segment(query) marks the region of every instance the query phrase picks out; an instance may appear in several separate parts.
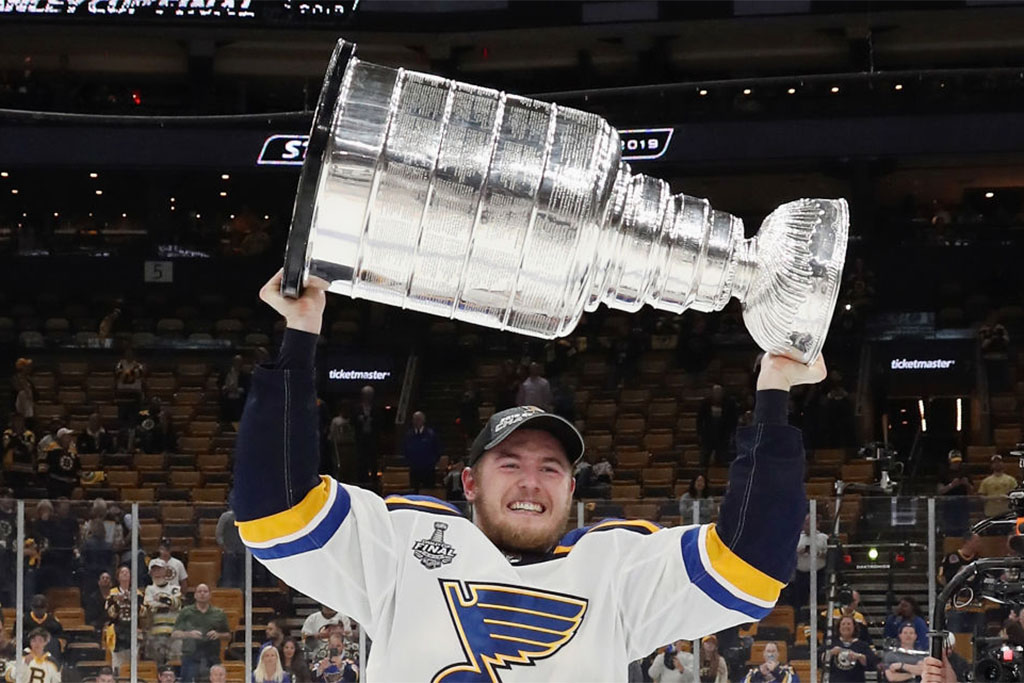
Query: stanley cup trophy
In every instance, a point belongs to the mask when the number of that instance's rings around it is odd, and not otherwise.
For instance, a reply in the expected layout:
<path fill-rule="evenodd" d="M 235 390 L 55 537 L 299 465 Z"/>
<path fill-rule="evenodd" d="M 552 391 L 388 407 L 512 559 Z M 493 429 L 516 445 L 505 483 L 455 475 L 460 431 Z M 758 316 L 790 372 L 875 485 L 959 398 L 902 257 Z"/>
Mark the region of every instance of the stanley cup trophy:
<path fill-rule="evenodd" d="M 618 133 L 600 116 L 430 75 L 359 61 L 353 44 L 340 40 L 331 59 L 317 109 L 301 175 L 286 254 L 282 292 L 297 297 L 310 276 L 329 281 L 330 291 L 546 339 L 569 334 L 584 312 L 600 305 L 636 312 L 645 304 L 670 312 L 721 310 L 733 296 L 741 300 L 746 327 L 764 350 L 811 364 L 824 343 L 839 288 L 848 232 L 848 207 L 843 199 L 803 199 L 784 204 L 767 217 L 756 237 L 746 240 L 741 219 L 713 209 L 706 200 L 670 192 L 666 182 L 635 173 L 622 160 Z"/>

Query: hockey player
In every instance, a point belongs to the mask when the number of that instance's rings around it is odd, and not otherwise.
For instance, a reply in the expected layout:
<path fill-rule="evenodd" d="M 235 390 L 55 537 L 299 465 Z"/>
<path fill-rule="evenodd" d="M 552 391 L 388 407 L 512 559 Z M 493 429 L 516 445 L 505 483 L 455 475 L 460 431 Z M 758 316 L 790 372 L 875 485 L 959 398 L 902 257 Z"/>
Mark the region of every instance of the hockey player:
<path fill-rule="evenodd" d="M 534 407 L 513 408 L 493 415 L 471 447 L 462 477 L 466 498 L 473 506 L 473 522 L 445 502 L 420 496 L 387 497 L 318 476 L 319 443 L 313 362 L 326 297 L 319 282 L 294 301 L 280 296 L 280 272 L 261 289 L 261 298 L 286 318 L 287 328 L 277 361 L 255 370 L 238 438 L 233 500 L 241 537 L 260 561 L 294 588 L 354 618 L 375 642 L 365 671 L 368 681 L 455 681 L 624 680 L 629 662 L 679 638 L 689 640 L 768 615 L 795 566 L 795 547 L 806 511 L 801 433 L 786 424 L 788 390 L 795 384 L 819 382 L 826 376 L 822 359 L 809 367 L 780 357 L 766 357 L 758 377 L 754 424 L 737 431 L 737 453 L 717 524 L 662 529 L 648 521 L 609 521 L 562 536 L 573 500 L 572 466 L 583 454 L 583 440 L 570 422 Z"/>

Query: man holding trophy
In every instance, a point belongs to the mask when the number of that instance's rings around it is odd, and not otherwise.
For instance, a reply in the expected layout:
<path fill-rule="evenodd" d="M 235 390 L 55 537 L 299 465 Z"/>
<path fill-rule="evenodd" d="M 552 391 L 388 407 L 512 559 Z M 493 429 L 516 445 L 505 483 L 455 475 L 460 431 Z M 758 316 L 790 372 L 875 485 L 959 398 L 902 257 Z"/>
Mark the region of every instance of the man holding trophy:
<path fill-rule="evenodd" d="M 442 681 L 623 680 L 629 662 L 677 639 L 692 639 L 768 615 L 794 568 L 796 544 L 806 511 L 801 433 L 786 423 L 789 388 L 826 377 L 821 351 L 835 301 L 846 243 L 847 215 L 843 200 L 799 200 L 774 211 L 756 237 L 744 241 L 742 223 L 695 198 L 670 194 L 664 182 L 633 173 L 620 159 L 618 135 L 598 116 L 433 77 L 358 61 L 351 44 L 340 42 L 328 70 L 301 178 L 284 269 L 263 286 L 260 297 L 285 318 L 287 329 L 277 361 L 255 370 L 238 438 L 233 504 L 242 538 L 260 562 L 295 588 L 358 621 L 375 643 L 366 670 L 369 679 Z M 581 314 L 602 302 L 621 309 L 720 310 L 733 295 L 742 299 L 747 327 L 768 354 L 760 366 L 754 424 L 737 431 L 737 452 L 718 523 L 665 529 L 646 521 L 608 521 L 563 535 L 574 491 L 573 466 L 583 454 L 583 438 L 570 422 L 535 407 L 518 407 L 494 414 L 472 444 L 461 477 L 472 520 L 441 500 L 417 496 L 380 496 L 317 474 L 318 442 L 313 362 L 327 290 L 547 338 L 569 333 Z"/>

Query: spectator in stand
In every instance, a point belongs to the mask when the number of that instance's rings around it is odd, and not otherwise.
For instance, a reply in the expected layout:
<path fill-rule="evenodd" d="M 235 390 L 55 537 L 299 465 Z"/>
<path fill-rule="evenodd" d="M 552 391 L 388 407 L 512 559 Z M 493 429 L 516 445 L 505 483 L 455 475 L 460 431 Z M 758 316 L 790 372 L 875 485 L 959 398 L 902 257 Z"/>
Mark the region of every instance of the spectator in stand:
<path fill-rule="evenodd" d="M 346 630 L 351 630 L 351 623 L 348 618 L 327 606 L 321 604 L 319 610 L 308 615 L 301 628 L 301 635 L 307 643 L 307 650 L 310 639 L 317 639 L 327 641 L 331 625 L 342 624 Z"/>
<path fill-rule="evenodd" d="M 684 318 L 688 323 L 688 330 L 684 330 L 683 338 L 677 346 L 677 358 L 679 365 L 689 373 L 694 374 L 701 374 L 707 369 L 715 353 L 715 347 L 708 326 L 708 316 L 688 312 Z"/>
<path fill-rule="evenodd" d="M 0 677 L 10 668 L 14 666 L 16 654 L 15 644 L 12 638 L 8 637 L 7 628 L 4 619 L 2 611 L 0 611 Z"/>
<path fill-rule="evenodd" d="M 911 643 L 911 649 L 924 651 L 928 649 L 927 624 L 921 616 L 919 607 L 915 599 L 910 596 L 903 596 L 898 602 L 894 613 L 888 616 L 884 624 L 884 638 L 894 640 L 899 639 L 901 643 L 900 647 L 904 647 L 902 640 L 901 630 L 908 622 L 916 631 L 917 635 L 916 640 Z"/>
<path fill-rule="evenodd" d="M 346 683 L 358 681 L 358 667 L 351 654 L 345 647 L 344 639 L 340 633 L 335 632 L 330 635 L 327 648 L 318 654 L 319 660 L 313 670 L 313 678 L 320 683 Z"/>
<path fill-rule="evenodd" d="M 516 398 L 516 406 L 534 406 L 539 407 L 546 411 L 551 411 L 553 407 L 553 396 L 549 381 L 541 373 L 542 369 L 539 363 L 532 361 L 529 365 L 529 376 L 523 380 L 519 387 Z"/>
<path fill-rule="evenodd" d="M 210 667 L 209 675 L 210 677 L 210 683 L 227 683 L 227 675 L 226 668 L 221 663 Z"/>
<path fill-rule="evenodd" d="M 284 640 L 280 648 L 282 665 L 283 669 L 288 672 L 291 676 L 293 683 L 312 683 L 312 675 L 303 653 L 299 645 L 294 638 L 289 637 Z"/>
<path fill-rule="evenodd" d="M 821 399 L 821 423 L 823 427 L 821 431 L 823 438 L 819 446 L 830 447 L 843 447 L 855 445 L 856 441 L 854 419 L 854 406 L 849 393 L 844 386 L 842 375 L 838 370 L 831 370 L 829 374 L 829 385 L 828 390 Z"/>
<path fill-rule="evenodd" d="M 692 478 L 688 488 L 679 498 L 679 512 L 684 524 L 705 524 L 711 522 L 714 514 L 714 503 L 708 490 L 706 477 L 702 474 L 697 474 Z M 699 503 L 699 519 L 694 519 L 694 501 Z"/>
<path fill-rule="evenodd" d="M 103 639 L 106 648 L 111 654 L 111 666 L 118 675 L 127 675 L 131 652 L 131 582 L 132 578 L 131 569 L 127 566 L 120 566 L 117 571 L 117 585 L 112 588 L 106 600 L 105 609 L 108 620 Z M 137 607 L 141 616 L 144 610 L 144 595 L 138 590 L 137 599 Z"/>
<path fill-rule="evenodd" d="M 280 650 L 288 635 L 286 626 L 282 626 L 283 622 L 276 619 L 271 619 L 267 624 L 265 630 L 265 639 L 261 646 L 264 647 L 271 645 Z"/>
<path fill-rule="evenodd" d="M 735 402 L 732 398 L 725 395 L 723 387 L 717 384 L 712 387 L 711 395 L 703 400 L 697 413 L 697 432 L 700 450 L 700 463 L 702 468 L 706 470 L 713 456 L 716 464 L 725 465 L 731 461 L 731 440 L 737 426 L 738 414 Z"/>
<path fill-rule="evenodd" d="M 132 450 L 134 445 L 131 438 L 131 433 L 135 426 L 135 418 L 140 409 L 143 396 L 143 382 L 144 366 L 135 357 L 134 350 L 131 345 L 126 345 L 122 357 L 116 365 L 114 370 L 115 380 L 115 397 L 119 410 L 120 429 L 129 435 L 128 442 L 128 449 Z"/>
<path fill-rule="evenodd" d="M 11 415 L 10 427 L 4 431 L 2 438 L 4 483 L 20 493 L 33 484 L 36 471 L 36 435 L 27 428 L 25 418 L 17 412 Z"/>
<path fill-rule="evenodd" d="M 576 483 L 575 497 L 579 499 L 588 498 L 609 498 L 611 491 L 611 485 L 613 477 L 613 469 L 611 464 L 608 460 L 607 454 L 602 453 L 598 455 L 590 451 L 574 466 L 573 476 Z"/>
<path fill-rule="evenodd" d="M 970 513 L 968 496 L 973 496 L 976 490 L 964 466 L 961 452 L 955 448 L 948 452 L 947 459 L 947 466 L 940 476 L 937 491 L 938 495 L 942 497 L 939 501 L 941 508 L 943 532 L 946 536 L 961 535 L 968 530 Z"/>
<path fill-rule="evenodd" d="M 28 650 L 23 659 L 23 667 L 17 676 L 13 668 L 8 670 L 6 680 L 10 683 L 61 683 L 60 664 L 52 658 L 50 646 L 55 639 L 45 629 L 35 628 L 27 631 Z"/>
<path fill-rule="evenodd" d="M 462 471 L 465 465 L 463 457 L 459 456 L 454 462 L 450 462 L 446 473 L 444 477 L 443 485 L 445 489 L 446 499 L 450 501 L 462 501 L 465 499 L 461 476 Z"/>
<path fill-rule="evenodd" d="M 857 625 L 852 616 L 844 616 L 839 619 L 838 634 L 827 646 L 822 655 L 823 664 L 827 666 L 830 683 L 865 683 L 865 671 L 874 669 L 877 658 L 871 646 L 857 637 Z"/>
<path fill-rule="evenodd" d="M 1007 494 L 1017 486 L 1017 480 L 1012 476 L 1005 473 L 1005 466 L 1002 456 L 998 454 L 993 454 L 990 460 L 992 473 L 982 480 L 978 488 L 978 495 L 985 496 L 984 511 L 986 516 L 991 517 L 1003 514 L 1008 511 L 1008 503 Z M 998 526 L 992 526 L 996 534 L 1003 532 Z"/>
<path fill-rule="evenodd" d="M 866 619 L 859 609 L 861 596 L 858 590 L 851 590 L 851 600 L 847 605 L 834 607 L 832 617 L 834 621 L 840 620 L 844 617 L 849 616 L 855 621 L 855 636 L 868 642 L 868 624 Z M 823 609 L 820 616 L 824 617 L 825 613 Z"/>
<path fill-rule="evenodd" d="M 103 317 L 98 326 L 97 335 L 99 339 L 106 340 L 114 338 L 116 324 L 121 315 L 121 309 L 118 305 L 109 313 Z"/>
<path fill-rule="evenodd" d="M 176 683 L 177 678 L 173 666 L 166 665 L 158 668 L 158 683 Z"/>
<path fill-rule="evenodd" d="M 904 622 L 899 628 L 899 647 L 895 650 L 884 653 L 882 663 L 885 679 L 894 683 L 904 681 L 916 680 L 923 672 L 923 660 L 927 651 L 927 638 L 923 649 L 917 642 L 920 635 L 912 622 Z"/>
<path fill-rule="evenodd" d="M 149 562 L 149 570 L 152 582 L 145 590 L 144 603 L 150 619 L 150 625 L 146 647 L 147 657 L 157 662 L 158 666 L 164 666 L 173 656 L 171 638 L 182 603 L 182 595 L 179 587 L 167 582 L 167 564 L 161 558 L 155 558 Z"/>
<path fill-rule="evenodd" d="M 237 588 L 244 588 L 244 577 L 245 547 L 241 540 L 235 521 L 234 510 L 228 509 L 219 517 L 216 529 L 216 540 L 222 551 L 222 572 L 219 584 L 224 587 Z"/>
<path fill-rule="evenodd" d="M 728 668 L 725 660 L 719 652 L 718 647 L 718 639 L 714 634 L 702 638 L 700 650 L 699 676 L 702 683 L 728 683 L 729 679 Z"/>
<path fill-rule="evenodd" d="M 54 584 L 54 573 L 61 571 L 50 561 L 49 552 L 51 535 L 55 534 L 54 508 L 50 500 L 44 499 L 38 502 L 35 507 L 35 520 L 30 524 L 28 536 L 34 542 L 36 551 L 33 593 L 44 592 Z"/>
<path fill-rule="evenodd" d="M 60 417 L 55 416 L 50 421 L 42 435 L 38 440 L 36 451 L 37 463 L 41 463 L 46 461 L 46 455 L 50 447 L 57 442 L 57 434 L 64 425 L 64 420 Z"/>
<path fill-rule="evenodd" d="M 791 593 L 793 607 L 798 611 L 808 604 L 810 597 L 810 574 L 813 570 L 817 576 L 817 587 L 820 596 L 825 586 L 825 574 L 824 570 L 828 549 L 828 535 L 816 529 L 814 555 L 811 554 L 810 520 L 808 515 L 805 519 L 804 526 L 797 543 L 797 560 L 796 571 Z"/>
<path fill-rule="evenodd" d="M 337 413 L 332 419 L 328 427 L 327 439 L 329 451 L 328 457 L 333 459 L 333 466 L 340 481 L 355 481 L 355 465 L 354 461 L 355 445 L 355 436 L 353 426 L 349 416 L 349 407 L 343 403 L 338 409 Z"/>
<path fill-rule="evenodd" d="M 480 428 L 479 410 L 481 403 L 480 393 L 477 389 L 475 381 L 471 378 L 466 378 L 464 385 L 464 389 L 459 401 L 458 414 L 459 427 L 464 439 L 463 447 L 467 447 L 479 432 Z"/>
<path fill-rule="evenodd" d="M 138 448 L 142 451 L 149 454 L 159 454 L 174 450 L 176 439 L 169 412 L 163 409 L 162 402 L 159 397 L 154 396 L 150 401 L 149 406 L 138 411 L 135 429 L 135 440 Z"/>
<path fill-rule="evenodd" d="M 662 652 L 657 653 L 647 671 L 650 678 L 656 683 L 693 683 L 693 657 L 690 652 L 682 651 L 687 641 L 679 640 L 669 646 Z"/>
<path fill-rule="evenodd" d="M 789 664 L 780 661 L 780 653 L 777 643 L 773 641 L 765 645 L 763 653 L 763 661 L 760 665 L 749 670 L 742 683 L 799 683 L 799 677 Z"/>
<path fill-rule="evenodd" d="M 221 420 L 225 422 L 234 422 L 240 420 L 251 377 L 244 364 L 244 358 L 240 355 L 235 355 L 232 359 L 232 365 L 220 376 L 220 398 Z"/>
<path fill-rule="evenodd" d="M 99 413 L 93 413 L 89 415 L 87 427 L 78 435 L 76 443 L 78 454 L 102 454 L 111 453 L 115 451 L 114 440 L 108 432 L 103 427 Z"/>
<path fill-rule="evenodd" d="M 355 439 L 356 463 L 356 478 L 355 483 L 369 483 L 376 480 L 378 468 L 378 459 L 377 455 L 379 435 L 383 429 L 385 419 L 380 410 L 375 403 L 375 393 L 372 386 L 364 386 L 361 391 L 360 402 L 352 417 Z"/>
<path fill-rule="evenodd" d="M 184 607 L 180 612 L 174 626 L 173 637 L 181 640 L 181 680 L 185 683 L 208 680 L 210 667 L 220 663 L 220 639 L 230 637 L 228 622 L 224 612 L 211 604 L 211 593 L 207 584 L 199 583 L 194 590 L 195 604 Z"/>
<path fill-rule="evenodd" d="M 171 554 L 171 541 L 167 538 L 162 538 L 158 547 L 158 556 L 165 564 L 168 584 L 177 585 L 183 595 L 187 592 L 188 582 L 188 574 L 183 563 Z"/>
<path fill-rule="evenodd" d="M 97 633 L 101 633 L 107 621 L 105 603 L 113 584 L 111 573 L 103 570 L 100 574 L 95 587 L 87 591 L 82 599 L 86 622 L 94 628 Z"/>
<path fill-rule="evenodd" d="M 521 382 L 515 362 L 511 359 L 507 359 L 503 362 L 500 374 L 495 383 L 495 413 L 508 408 L 515 407 L 520 383 Z"/>
<path fill-rule="evenodd" d="M 46 537 L 48 539 L 47 564 L 52 567 L 49 586 L 71 586 L 73 582 L 72 572 L 75 565 L 75 550 L 78 546 L 79 540 L 79 526 L 77 520 L 73 514 L 70 501 L 66 498 L 58 498 L 52 519 Z"/>
<path fill-rule="evenodd" d="M 1010 368 L 1010 339 L 1006 328 L 1001 324 L 997 324 L 991 327 L 983 326 L 978 330 L 983 362 L 985 365 L 989 382 L 989 392 L 994 393 L 1000 393 L 1012 390 L 1010 378 L 1013 374 Z"/>
<path fill-rule="evenodd" d="M 441 446 L 438 438 L 433 429 L 427 426 L 425 414 L 421 411 L 415 411 L 412 416 L 410 429 L 406 433 L 402 446 L 402 456 L 409 467 L 410 487 L 417 490 L 433 488 L 435 484 L 435 469 L 441 455 Z"/>
<path fill-rule="evenodd" d="M 291 678 L 290 673 L 285 670 L 282 665 L 279 652 L 276 647 L 269 645 L 264 645 L 260 652 L 258 664 L 252 674 L 252 683 L 291 683 Z"/>
<path fill-rule="evenodd" d="M 113 670 L 109 667 L 104 667 L 99 670 L 94 683 L 116 683 L 116 679 L 114 675 Z"/>
<path fill-rule="evenodd" d="M 56 443 L 50 445 L 47 451 L 47 486 L 49 494 L 52 498 L 70 497 L 78 484 L 81 470 L 81 462 L 75 449 L 74 436 L 74 430 L 63 427 L 57 431 Z"/>
<path fill-rule="evenodd" d="M 45 645 L 45 649 L 53 660 L 59 667 L 62 661 L 61 643 L 59 639 L 63 632 L 63 627 L 58 619 L 48 611 L 47 598 L 41 594 L 35 594 L 32 599 L 30 611 L 24 616 L 23 625 L 23 633 L 30 633 L 37 629 L 41 629 L 46 633 L 48 641 Z"/>
<path fill-rule="evenodd" d="M 35 401 L 34 387 L 30 380 L 26 377 L 16 376 L 15 397 L 15 412 L 19 415 L 25 418 L 26 424 L 32 424 L 35 417 L 34 411 Z"/>
<path fill-rule="evenodd" d="M 14 604 L 16 577 L 15 569 L 16 561 L 17 524 L 15 503 L 13 491 L 9 488 L 0 488 L 0 606 Z"/>
<path fill-rule="evenodd" d="M 83 579 L 87 581 L 93 577 L 107 571 L 113 566 L 115 559 L 115 554 L 111 546 L 106 540 L 106 533 L 102 519 L 91 519 L 85 524 L 82 536 L 82 543 L 80 553 Z"/>

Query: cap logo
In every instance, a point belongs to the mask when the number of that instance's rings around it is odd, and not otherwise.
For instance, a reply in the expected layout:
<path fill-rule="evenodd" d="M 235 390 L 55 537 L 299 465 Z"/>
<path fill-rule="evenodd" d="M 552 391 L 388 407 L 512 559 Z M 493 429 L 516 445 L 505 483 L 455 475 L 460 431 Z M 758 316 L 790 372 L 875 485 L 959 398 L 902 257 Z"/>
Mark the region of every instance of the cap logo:
<path fill-rule="evenodd" d="M 545 412 L 541 409 L 533 406 L 526 406 L 521 408 L 519 412 L 502 417 L 493 428 L 493 432 L 500 432 L 513 425 L 516 424 L 533 415 Z"/>

